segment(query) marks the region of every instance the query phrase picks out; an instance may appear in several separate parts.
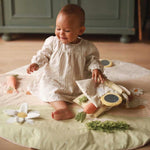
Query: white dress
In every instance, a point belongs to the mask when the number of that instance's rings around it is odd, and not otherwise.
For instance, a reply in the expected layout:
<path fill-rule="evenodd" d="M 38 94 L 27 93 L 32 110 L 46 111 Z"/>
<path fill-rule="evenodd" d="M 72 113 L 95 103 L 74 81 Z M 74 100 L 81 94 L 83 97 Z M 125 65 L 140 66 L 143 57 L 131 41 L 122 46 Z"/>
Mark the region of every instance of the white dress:
<path fill-rule="evenodd" d="M 78 87 L 75 81 L 84 79 L 91 78 L 91 71 L 94 69 L 99 69 L 103 72 L 103 68 L 99 60 L 99 54 L 97 48 L 90 42 L 81 38 L 79 43 L 75 44 L 64 44 L 61 42 L 59 40 L 56 36 L 51 36 L 45 40 L 44 44 L 41 50 L 39 50 L 35 56 L 33 56 L 31 63 L 36 63 L 43 68 L 39 70 L 32 74 L 33 78 L 33 81 L 29 87 L 29 89 L 33 95 L 34 95 L 38 96 L 41 100 L 46 102 L 59 101 L 66 101 L 70 102 L 80 94 L 81 94 L 81 92 Z"/>

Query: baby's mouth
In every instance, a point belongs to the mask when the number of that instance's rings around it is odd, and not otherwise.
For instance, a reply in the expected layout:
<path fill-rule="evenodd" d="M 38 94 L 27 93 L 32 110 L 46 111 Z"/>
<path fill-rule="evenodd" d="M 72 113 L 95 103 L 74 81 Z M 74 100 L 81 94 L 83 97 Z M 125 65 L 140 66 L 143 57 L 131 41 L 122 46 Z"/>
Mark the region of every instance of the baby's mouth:
<path fill-rule="evenodd" d="M 60 37 L 60 39 L 64 40 L 68 39 L 65 37 Z"/>

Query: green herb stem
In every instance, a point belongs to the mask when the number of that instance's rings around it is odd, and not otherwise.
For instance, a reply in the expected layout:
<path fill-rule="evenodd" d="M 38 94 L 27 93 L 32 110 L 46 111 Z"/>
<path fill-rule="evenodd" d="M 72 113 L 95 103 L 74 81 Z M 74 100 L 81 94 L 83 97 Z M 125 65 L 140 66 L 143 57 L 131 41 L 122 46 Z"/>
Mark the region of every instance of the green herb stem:
<path fill-rule="evenodd" d="M 93 121 L 86 123 L 86 124 L 89 130 L 96 130 L 106 132 L 113 132 L 117 130 L 122 131 L 129 130 L 130 128 L 130 126 L 126 123 L 122 121 L 115 121 L 117 122 L 113 121 L 107 121 L 103 122 L 99 121 Z"/>

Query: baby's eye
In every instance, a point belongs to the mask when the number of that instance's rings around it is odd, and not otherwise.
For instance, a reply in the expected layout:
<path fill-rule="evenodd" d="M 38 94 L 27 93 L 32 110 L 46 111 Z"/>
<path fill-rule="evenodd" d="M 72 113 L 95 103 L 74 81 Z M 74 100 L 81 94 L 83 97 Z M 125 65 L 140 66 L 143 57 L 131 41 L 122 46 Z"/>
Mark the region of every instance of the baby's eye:
<path fill-rule="evenodd" d="M 70 32 L 70 30 L 65 30 L 65 32 Z"/>
<path fill-rule="evenodd" d="M 57 31 L 60 31 L 62 29 L 58 28 L 57 27 Z"/>

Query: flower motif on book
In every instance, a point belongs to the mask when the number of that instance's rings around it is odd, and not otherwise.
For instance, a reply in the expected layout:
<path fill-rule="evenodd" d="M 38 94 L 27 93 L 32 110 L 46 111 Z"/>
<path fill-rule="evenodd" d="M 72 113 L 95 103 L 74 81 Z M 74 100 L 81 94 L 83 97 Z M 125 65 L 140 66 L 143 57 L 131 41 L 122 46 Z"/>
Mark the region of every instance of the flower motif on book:
<path fill-rule="evenodd" d="M 144 94 L 144 90 L 140 88 L 133 88 L 131 91 L 133 95 L 138 96 L 143 95 Z"/>

